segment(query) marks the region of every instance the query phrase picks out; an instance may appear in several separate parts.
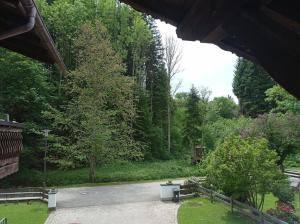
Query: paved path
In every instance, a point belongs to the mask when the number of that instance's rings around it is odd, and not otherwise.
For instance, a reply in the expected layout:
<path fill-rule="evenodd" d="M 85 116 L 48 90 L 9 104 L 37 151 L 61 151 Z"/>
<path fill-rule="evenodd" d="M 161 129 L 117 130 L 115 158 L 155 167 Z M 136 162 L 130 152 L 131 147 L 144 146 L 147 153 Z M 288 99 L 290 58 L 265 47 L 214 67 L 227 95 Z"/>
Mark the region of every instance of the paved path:
<path fill-rule="evenodd" d="M 176 224 L 176 214 L 179 205 L 171 202 L 167 203 L 161 202 L 159 199 L 160 182 L 154 182 L 152 183 L 132 184 L 108 186 L 81 188 L 73 188 L 59 189 L 57 197 L 57 210 L 51 213 L 45 224 Z"/>

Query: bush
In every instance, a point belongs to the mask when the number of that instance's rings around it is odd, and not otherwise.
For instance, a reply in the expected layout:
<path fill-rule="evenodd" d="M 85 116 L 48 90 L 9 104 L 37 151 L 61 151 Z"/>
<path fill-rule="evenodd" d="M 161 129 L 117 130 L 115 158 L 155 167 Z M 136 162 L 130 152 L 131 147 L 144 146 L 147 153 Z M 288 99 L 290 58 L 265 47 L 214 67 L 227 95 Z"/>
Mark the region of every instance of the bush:
<path fill-rule="evenodd" d="M 291 204 L 294 200 L 294 193 L 292 188 L 289 183 L 287 179 L 283 180 L 281 180 L 277 182 L 276 181 L 273 185 L 272 193 L 278 198 L 280 202 L 288 203 Z"/>
<path fill-rule="evenodd" d="M 271 191 L 272 182 L 279 180 L 283 176 L 276 164 L 278 158 L 275 151 L 268 149 L 268 143 L 267 139 L 249 138 L 244 139 L 238 136 L 232 136 L 225 139 L 223 143 L 218 146 L 217 149 L 210 154 L 205 162 L 206 166 L 207 178 L 208 184 L 210 184 L 218 190 L 222 191 L 227 195 L 239 200 L 245 200 L 252 206 L 258 209 L 262 209 L 265 195 Z M 256 200 L 259 194 L 262 196 L 260 200 Z"/>

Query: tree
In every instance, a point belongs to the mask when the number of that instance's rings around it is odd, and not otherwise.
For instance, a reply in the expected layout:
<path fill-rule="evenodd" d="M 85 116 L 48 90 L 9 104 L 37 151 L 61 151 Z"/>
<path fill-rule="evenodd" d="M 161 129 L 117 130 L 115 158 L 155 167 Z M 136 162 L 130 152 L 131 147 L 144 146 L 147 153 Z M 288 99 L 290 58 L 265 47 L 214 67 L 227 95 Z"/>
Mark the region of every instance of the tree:
<path fill-rule="evenodd" d="M 287 156 L 293 153 L 297 152 L 300 146 L 300 115 L 291 113 L 283 114 L 279 114 L 271 113 L 269 114 L 262 115 L 255 119 L 252 125 L 246 129 L 242 130 L 241 135 L 249 137 L 262 137 L 268 139 L 269 148 L 274 149 L 279 157 L 277 164 L 283 169 L 283 163 Z"/>
<path fill-rule="evenodd" d="M 276 153 L 268 148 L 268 143 L 266 139 L 248 138 L 244 139 L 237 136 L 230 136 L 211 153 L 207 159 L 206 164 L 207 182 L 217 189 L 222 191 L 227 195 L 239 200 L 245 200 L 252 206 L 260 210 L 263 210 L 265 195 L 271 192 L 273 184 L 284 178 L 285 178 L 276 165 L 277 157 Z"/>
<path fill-rule="evenodd" d="M 232 98 L 226 97 L 216 97 L 208 104 L 208 108 L 207 112 L 209 117 L 208 120 L 215 120 L 219 118 L 231 119 L 237 116 L 238 112 L 238 105 L 234 102 Z"/>
<path fill-rule="evenodd" d="M 240 109 L 242 114 L 247 116 L 256 117 L 260 114 L 266 113 L 272 109 L 272 105 L 265 101 L 265 91 L 270 88 L 275 84 L 269 75 L 264 71 L 262 67 L 242 58 L 239 58 L 236 65 L 236 69 L 234 73 L 233 87 L 233 91 L 239 100 Z"/>
<path fill-rule="evenodd" d="M 16 53 L 11 52 L 0 48 L 0 112 L 10 114 L 10 119 L 24 124 L 23 137 L 24 148 L 22 156 L 21 164 L 30 167 L 38 168 L 42 165 L 41 160 L 42 156 L 41 151 L 42 145 L 42 140 L 41 129 L 48 125 L 43 116 L 43 112 L 49 109 L 50 104 L 55 104 L 57 98 L 54 93 L 55 89 L 52 80 L 52 76 L 49 69 L 47 69 L 40 63 Z M 31 161 L 30 163 L 26 163 L 27 159 Z"/>
<path fill-rule="evenodd" d="M 198 90 L 193 86 L 192 86 L 187 100 L 186 111 L 186 118 L 184 132 L 184 138 L 185 142 L 188 146 L 188 147 L 191 151 L 195 149 L 196 144 L 200 143 L 199 140 L 201 139 L 202 133 L 201 128 L 203 120 L 203 116 L 201 112 L 200 103 L 200 99 Z"/>
<path fill-rule="evenodd" d="M 288 92 L 278 85 L 276 85 L 266 91 L 266 102 L 271 103 L 269 104 L 275 105 L 273 109 L 271 111 L 275 113 L 284 113 L 288 112 L 299 113 L 300 111 L 300 101 L 296 98 L 290 94 Z"/>
<path fill-rule="evenodd" d="M 171 149 L 171 99 L 171 95 L 173 95 L 171 92 L 171 82 L 175 75 L 179 73 L 181 70 L 181 62 L 183 55 L 182 50 L 179 45 L 178 41 L 172 36 L 169 36 L 165 38 L 165 44 L 164 42 L 165 48 L 165 60 L 167 72 L 167 81 L 168 87 L 167 85 L 168 102 L 167 106 L 168 124 L 168 150 L 170 153 Z"/>
<path fill-rule="evenodd" d="M 151 17 L 147 16 L 145 19 L 151 31 L 153 37 L 150 46 L 149 44 L 148 54 L 149 58 L 146 64 L 147 82 L 146 87 L 149 93 L 151 106 L 151 115 L 152 125 L 150 134 L 151 142 L 151 149 L 154 158 L 165 159 L 169 157 L 170 155 L 168 150 L 166 150 L 167 146 L 167 131 L 168 133 L 167 118 L 168 94 L 167 90 L 168 86 L 167 79 L 167 75 L 165 67 L 164 56 L 164 50 L 161 35 L 157 27 L 156 21 Z"/>
<path fill-rule="evenodd" d="M 249 128 L 252 124 L 252 119 L 247 117 L 238 117 L 236 118 L 230 119 L 218 118 L 217 120 L 213 121 L 206 121 L 204 125 L 203 126 L 203 141 L 205 146 L 208 152 L 209 151 L 214 150 L 217 146 L 223 142 L 226 137 L 233 135 L 240 135 L 244 130 Z"/>
<path fill-rule="evenodd" d="M 39 4 L 46 23 L 67 65 L 71 69 L 75 69 L 79 66 L 75 58 L 79 50 L 75 42 L 80 32 L 80 27 L 87 22 L 95 23 L 99 19 L 106 28 L 108 36 L 112 47 L 117 54 L 121 57 L 123 63 L 126 65 L 122 71 L 122 75 L 133 77 L 134 83 L 131 88 L 134 90 L 134 104 L 138 113 L 133 124 L 135 141 L 143 142 L 144 153 L 148 153 L 147 158 L 151 158 L 155 153 L 155 158 L 165 158 L 167 141 L 167 119 L 166 114 L 167 94 L 166 71 L 164 59 L 164 50 L 161 41 L 160 34 L 155 24 L 155 20 L 150 17 L 146 17 L 124 4 L 120 4 L 117 0 L 90 1 L 80 0 L 73 1 L 67 0 L 56 0 L 52 1 L 38 0 Z M 63 112 L 66 104 L 75 97 L 63 88 L 62 91 L 62 102 L 52 109 Z M 60 131 L 56 137 L 62 137 L 62 142 L 73 142 L 73 132 L 69 126 L 67 132 Z M 61 76 L 58 83 L 66 83 L 70 81 L 68 77 Z M 71 157 L 82 158 L 82 155 L 76 155 Z M 61 155 L 55 157 L 61 158 Z M 58 152 L 63 150 L 55 150 Z"/>
<path fill-rule="evenodd" d="M 198 88 L 199 90 L 199 94 L 200 100 L 204 103 L 208 103 L 211 96 L 212 92 L 208 87 L 200 86 L 202 87 Z"/>
<path fill-rule="evenodd" d="M 78 68 L 70 73 L 65 87 L 73 96 L 72 100 L 68 103 L 65 112 L 60 112 L 54 116 L 55 124 L 60 124 L 62 120 L 70 126 L 75 139 L 75 149 L 81 151 L 86 155 L 90 168 L 90 181 L 94 183 L 96 164 L 111 161 L 118 159 L 125 160 L 136 160 L 141 158 L 141 153 L 137 143 L 132 137 L 133 133 L 132 124 L 136 114 L 133 95 L 133 82 L 132 78 L 121 75 L 124 69 L 121 60 L 113 50 L 108 38 L 105 28 L 98 21 L 95 25 L 87 24 L 82 27 L 81 33 L 75 42 L 79 53 L 77 59 Z"/>

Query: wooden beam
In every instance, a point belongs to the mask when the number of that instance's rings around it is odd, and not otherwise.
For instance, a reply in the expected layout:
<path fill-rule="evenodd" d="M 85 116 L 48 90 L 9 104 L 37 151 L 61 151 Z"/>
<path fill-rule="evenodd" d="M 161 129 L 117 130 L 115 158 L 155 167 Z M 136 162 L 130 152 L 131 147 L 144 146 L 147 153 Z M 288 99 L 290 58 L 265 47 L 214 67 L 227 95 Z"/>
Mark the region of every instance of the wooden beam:
<path fill-rule="evenodd" d="M 263 7 L 260 9 L 263 14 L 277 23 L 280 24 L 288 29 L 293 31 L 300 35 L 300 22 L 298 21 L 293 20 L 271 9 L 266 7 Z"/>
<path fill-rule="evenodd" d="M 290 29 L 275 20 L 274 20 L 261 11 L 245 11 L 244 13 L 243 11 L 243 16 L 249 20 L 251 20 L 255 25 L 261 29 L 263 29 L 266 34 L 267 35 L 275 41 L 287 51 L 300 59 L 300 35 L 293 30 Z"/>
<path fill-rule="evenodd" d="M 171 24 L 171 25 L 175 26 L 179 25 L 177 21 L 166 16 L 162 13 L 159 12 L 159 10 L 155 9 L 152 7 L 151 8 L 149 2 L 152 2 L 150 1 L 145 1 L 127 0 L 119 0 L 122 2 L 129 5 L 136 10 L 147 14 L 152 16 L 152 17 L 156 18 Z M 157 1 L 157 3 L 153 5 L 160 6 L 156 8 L 164 8 L 166 11 L 169 8 L 161 6 L 164 2 L 165 1 Z"/>
<path fill-rule="evenodd" d="M 40 61 L 46 63 L 48 63 L 53 64 L 54 62 L 51 57 L 49 57 L 48 53 L 45 49 L 30 47 L 32 46 L 26 46 L 21 42 L 14 42 L 10 40 L 3 40 L 0 42 L 0 46 L 1 46 L 10 50 L 20 53 L 24 55 Z"/>
<path fill-rule="evenodd" d="M 261 17 L 249 18 L 249 15 L 245 16 L 245 14 L 231 21 L 224 25 L 225 30 L 232 35 L 233 35 L 245 44 L 246 47 L 250 49 L 253 53 L 253 55 L 257 60 L 281 86 L 296 97 L 300 98 L 300 88 L 299 90 L 300 80 L 299 71 L 300 59 L 291 53 L 286 49 L 284 44 L 276 39 L 272 33 L 267 26 L 263 25 L 264 23 L 261 19 Z M 289 41 L 289 37 L 285 40 Z M 299 43 L 298 45 L 294 47 L 299 47 Z"/>
<path fill-rule="evenodd" d="M 223 40 L 216 43 L 215 44 L 225 51 L 229 51 L 237 55 L 237 56 L 245 58 L 252 61 L 256 63 L 258 63 L 255 57 L 251 54 L 245 51 L 245 49 L 242 49 L 235 46 L 231 44 L 229 44 L 225 42 L 222 42 L 225 40 Z"/>
<path fill-rule="evenodd" d="M 194 4 L 181 22 L 178 26 L 177 33 L 181 38 L 188 40 L 198 40 L 212 43 L 219 40 L 223 38 L 224 34 L 220 26 L 241 11 L 241 7 L 249 1 L 247 0 L 195 0 Z"/>

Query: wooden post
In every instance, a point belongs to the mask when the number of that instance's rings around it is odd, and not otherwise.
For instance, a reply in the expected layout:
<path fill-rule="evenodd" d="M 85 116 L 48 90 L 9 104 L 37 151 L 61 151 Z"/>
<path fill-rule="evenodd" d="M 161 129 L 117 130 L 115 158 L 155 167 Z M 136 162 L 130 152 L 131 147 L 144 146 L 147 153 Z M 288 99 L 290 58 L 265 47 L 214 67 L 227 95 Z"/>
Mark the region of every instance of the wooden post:
<path fill-rule="evenodd" d="M 260 214 L 261 222 L 259 223 L 264 224 L 264 219 L 263 212 L 260 212 Z"/>
<path fill-rule="evenodd" d="M 300 203 L 300 187 L 299 183 L 297 187 L 298 195 L 298 200 Z"/>
<path fill-rule="evenodd" d="M 210 194 L 211 203 L 213 203 L 213 191 L 211 189 Z"/>
<path fill-rule="evenodd" d="M 233 200 L 231 196 L 230 200 L 231 206 L 231 211 L 233 214 Z"/>

